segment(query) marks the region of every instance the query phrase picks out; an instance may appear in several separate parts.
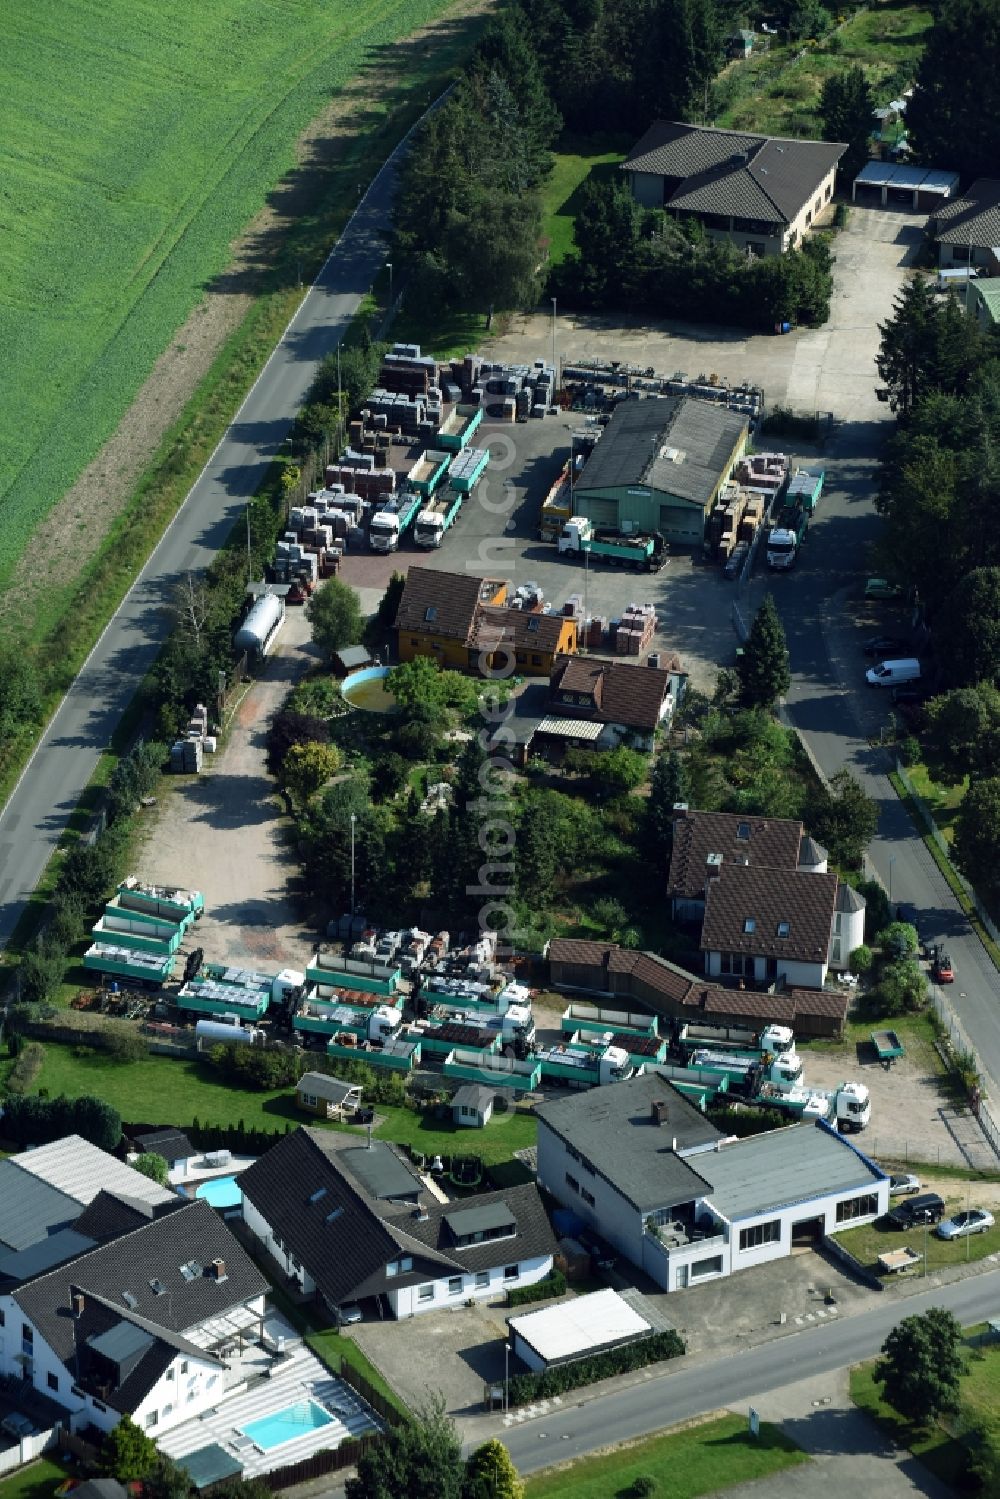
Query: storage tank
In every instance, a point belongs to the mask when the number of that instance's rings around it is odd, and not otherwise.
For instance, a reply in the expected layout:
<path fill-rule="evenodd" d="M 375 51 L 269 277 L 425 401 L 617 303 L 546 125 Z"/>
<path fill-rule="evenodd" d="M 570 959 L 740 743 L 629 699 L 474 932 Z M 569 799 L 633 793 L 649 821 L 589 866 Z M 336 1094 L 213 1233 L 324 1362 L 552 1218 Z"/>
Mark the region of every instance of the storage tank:
<path fill-rule="evenodd" d="M 284 612 L 283 600 L 273 594 L 263 594 L 254 602 L 243 623 L 234 634 L 234 648 L 238 653 L 263 654 L 271 637 L 283 618 Z"/>
<path fill-rule="evenodd" d="M 255 1042 L 263 1035 L 258 1028 L 229 1023 L 224 1020 L 199 1020 L 196 1025 L 195 1032 L 199 1045 L 204 1041 L 214 1044 L 221 1043 L 243 1044 Z"/>

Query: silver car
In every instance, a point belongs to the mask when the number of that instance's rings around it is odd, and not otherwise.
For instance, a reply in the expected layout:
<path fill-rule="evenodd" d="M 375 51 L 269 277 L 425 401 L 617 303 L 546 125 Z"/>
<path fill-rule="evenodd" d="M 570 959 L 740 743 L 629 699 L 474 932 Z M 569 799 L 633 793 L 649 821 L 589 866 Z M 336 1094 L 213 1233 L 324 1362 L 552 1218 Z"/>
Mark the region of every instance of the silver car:
<path fill-rule="evenodd" d="M 889 1197 L 914 1194 L 920 1192 L 920 1182 L 918 1177 L 912 1173 L 893 1174 L 890 1178 Z"/>
<path fill-rule="evenodd" d="M 957 1214 L 940 1222 L 935 1229 L 936 1235 L 942 1239 L 951 1240 L 987 1231 L 994 1226 L 994 1215 L 986 1210 L 972 1209 Z"/>

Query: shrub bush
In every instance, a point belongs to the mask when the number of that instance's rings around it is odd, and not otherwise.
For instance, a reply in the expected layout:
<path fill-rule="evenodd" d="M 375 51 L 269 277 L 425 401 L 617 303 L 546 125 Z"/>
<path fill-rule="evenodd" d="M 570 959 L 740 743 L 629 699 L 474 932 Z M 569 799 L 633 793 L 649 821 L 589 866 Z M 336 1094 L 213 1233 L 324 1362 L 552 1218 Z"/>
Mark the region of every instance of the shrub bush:
<path fill-rule="evenodd" d="M 136 1031 L 113 1029 L 102 1034 L 101 1043 L 103 1052 L 116 1062 L 131 1062 L 145 1059 L 149 1054 L 148 1044 L 144 1036 Z"/>
<path fill-rule="evenodd" d="M 685 1344 L 675 1331 L 667 1330 L 626 1346 L 538 1373 L 515 1375 L 510 1381 L 510 1400 L 513 1405 L 525 1404 L 540 1399 L 562 1394 L 575 1388 L 684 1354 L 686 1350 Z"/>
<path fill-rule="evenodd" d="M 863 944 L 852 951 L 849 959 L 851 970 L 858 974 L 866 973 L 873 967 L 874 957 L 871 948 Z"/>
<path fill-rule="evenodd" d="M 631 1487 L 631 1493 L 639 1499 L 644 1499 L 656 1492 L 657 1484 L 655 1478 L 648 1474 L 639 1474 L 633 1481 Z"/>
<path fill-rule="evenodd" d="M 561 1271 L 554 1269 L 548 1276 L 532 1285 L 518 1288 L 512 1288 L 507 1291 L 507 1305 L 512 1307 L 525 1305 L 542 1300 L 558 1297 L 566 1293 L 567 1286 L 566 1277 Z"/>
<path fill-rule="evenodd" d="M 40 1071 L 44 1058 L 44 1047 L 38 1043 L 29 1043 L 21 1049 L 7 1080 L 7 1090 L 12 1094 L 26 1094 Z"/>

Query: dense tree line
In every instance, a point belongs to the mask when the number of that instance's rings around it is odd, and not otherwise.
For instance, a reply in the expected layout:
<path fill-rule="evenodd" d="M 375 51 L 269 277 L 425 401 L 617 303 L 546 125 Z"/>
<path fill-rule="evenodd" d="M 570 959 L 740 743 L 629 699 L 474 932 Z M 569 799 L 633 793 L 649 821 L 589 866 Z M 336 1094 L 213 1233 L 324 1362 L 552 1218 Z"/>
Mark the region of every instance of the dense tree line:
<path fill-rule="evenodd" d="M 931 166 L 957 170 L 967 182 L 979 176 L 995 177 L 1000 156 L 1000 77 L 995 62 L 1000 53 L 1000 9 L 995 0 L 941 0 L 932 8 L 936 19 L 919 62 L 913 95 L 906 112 L 909 141 L 921 160 Z"/>
<path fill-rule="evenodd" d="M 679 221 L 660 211 L 641 207 L 624 183 L 589 181 L 583 188 L 575 228 L 577 250 L 552 271 L 551 286 L 558 296 L 575 307 L 641 312 L 647 316 L 723 322 L 768 329 L 781 322 L 815 325 L 827 320 L 832 290 L 832 258 L 827 238 L 814 235 L 782 256 L 749 257 L 728 243 L 713 238 L 695 221 Z"/>

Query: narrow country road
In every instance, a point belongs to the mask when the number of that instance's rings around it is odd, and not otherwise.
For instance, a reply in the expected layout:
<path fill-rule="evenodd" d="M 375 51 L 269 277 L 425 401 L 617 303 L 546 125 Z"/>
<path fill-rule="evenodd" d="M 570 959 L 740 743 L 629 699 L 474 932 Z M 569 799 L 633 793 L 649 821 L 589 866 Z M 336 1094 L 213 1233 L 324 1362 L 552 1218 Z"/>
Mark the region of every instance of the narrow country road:
<path fill-rule="evenodd" d="M 397 170 L 407 148 L 407 136 L 379 171 L 230 427 L 56 712 L 0 817 L 0 950 L 6 945 L 118 723 L 169 631 L 166 607 L 175 579 L 186 570 L 204 568 L 219 550 L 280 447 L 321 360 L 338 344 L 385 260 L 384 236 L 388 231 Z"/>

